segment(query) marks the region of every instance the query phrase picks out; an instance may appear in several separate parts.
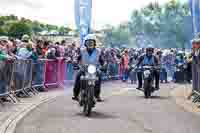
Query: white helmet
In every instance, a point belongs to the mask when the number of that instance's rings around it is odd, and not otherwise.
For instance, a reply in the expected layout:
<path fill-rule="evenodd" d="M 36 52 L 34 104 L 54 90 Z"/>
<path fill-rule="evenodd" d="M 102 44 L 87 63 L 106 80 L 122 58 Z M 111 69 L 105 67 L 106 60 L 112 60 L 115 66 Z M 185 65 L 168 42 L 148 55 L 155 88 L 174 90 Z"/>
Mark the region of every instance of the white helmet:
<path fill-rule="evenodd" d="M 153 45 L 150 44 L 145 48 L 150 49 L 154 49 Z"/>
<path fill-rule="evenodd" d="M 84 39 L 83 43 L 84 43 L 85 46 L 85 42 L 88 40 L 92 40 L 96 41 L 97 39 L 95 35 L 93 34 L 88 34 Z"/>

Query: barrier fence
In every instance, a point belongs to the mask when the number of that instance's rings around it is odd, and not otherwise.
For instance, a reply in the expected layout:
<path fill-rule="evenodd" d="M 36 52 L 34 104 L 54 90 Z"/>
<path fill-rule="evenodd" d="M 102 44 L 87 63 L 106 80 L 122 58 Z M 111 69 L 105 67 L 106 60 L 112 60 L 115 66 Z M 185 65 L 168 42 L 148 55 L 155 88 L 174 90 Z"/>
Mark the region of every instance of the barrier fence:
<path fill-rule="evenodd" d="M 200 66 L 199 59 L 197 57 L 193 57 L 192 68 L 192 77 L 193 85 L 192 83 L 193 91 L 193 102 L 195 102 L 195 103 L 200 101 Z"/>
<path fill-rule="evenodd" d="M 52 60 L 46 59 L 42 59 L 33 62 L 32 60 L 26 60 L 4 61 L 0 61 L 0 97 L 11 97 L 14 102 L 16 101 L 12 98 L 12 94 L 15 98 L 16 95 L 20 93 L 29 96 L 31 91 L 34 95 L 35 94 L 39 91 L 47 91 L 52 88 L 60 88 L 64 86 L 70 82 L 68 81 L 74 81 L 75 77 L 76 74 L 78 70 L 74 68 L 73 64 L 66 61 L 67 60 L 61 59 Z M 120 79 L 118 78 L 123 76 L 120 69 L 120 65 L 109 64 L 108 69 L 102 76 L 106 80 L 115 78 Z"/>
<path fill-rule="evenodd" d="M 12 97 L 12 93 L 14 97 L 15 96 L 20 93 L 22 93 L 27 96 L 29 96 L 31 91 L 33 94 L 37 94 L 37 90 L 42 91 L 40 90 L 49 91 L 47 90 L 53 87 L 58 87 L 62 86 L 67 83 L 68 80 L 73 81 L 75 72 L 73 71 L 72 64 L 69 63 L 62 59 L 52 60 L 47 60 L 43 59 L 35 62 L 31 60 L 27 60 L 5 61 L 0 61 L 0 97 L 10 97 L 14 101 L 12 102 L 16 102 Z"/>

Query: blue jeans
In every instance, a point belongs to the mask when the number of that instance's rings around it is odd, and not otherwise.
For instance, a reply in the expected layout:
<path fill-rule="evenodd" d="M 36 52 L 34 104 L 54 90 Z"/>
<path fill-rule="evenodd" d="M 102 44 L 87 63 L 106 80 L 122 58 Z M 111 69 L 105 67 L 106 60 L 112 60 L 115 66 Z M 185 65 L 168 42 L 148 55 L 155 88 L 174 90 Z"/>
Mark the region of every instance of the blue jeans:
<path fill-rule="evenodd" d="M 123 81 L 127 81 L 128 79 L 128 69 L 124 69 L 122 75 L 122 79 Z"/>

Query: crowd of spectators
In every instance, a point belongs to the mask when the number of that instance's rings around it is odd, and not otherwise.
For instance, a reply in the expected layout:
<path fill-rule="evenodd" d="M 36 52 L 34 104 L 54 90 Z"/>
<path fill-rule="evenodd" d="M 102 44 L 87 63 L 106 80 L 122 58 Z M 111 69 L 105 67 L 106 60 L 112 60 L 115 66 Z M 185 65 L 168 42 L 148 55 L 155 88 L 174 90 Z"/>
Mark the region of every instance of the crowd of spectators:
<path fill-rule="evenodd" d="M 74 67 L 78 66 L 78 58 L 80 54 L 80 48 L 75 44 L 77 43 L 67 44 L 65 40 L 60 42 L 56 42 L 40 40 L 31 41 L 30 37 L 28 35 L 24 35 L 21 40 L 11 39 L 7 37 L 0 37 L 0 61 L 6 60 L 25 59 L 31 59 L 36 62 L 39 59 L 50 59 L 63 58 L 74 65 Z M 112 77 L 116 76 L 120 77 L 123 81 L 127 81 L 129 77 L 129 72 L 130 66 L 137 63 L 138 57 L 145 53 L 145 49 L 139 48 L 120 48 L 122 49 L 114 48 L 100 48 L 101 53 L 100 57 L 103 61 L 101 65 L 104 66 L 103 73 Z M 155 49 L 155 54 L 159 60 L 162 67 L 160 78 L 162 82 L 168 82 L 168 77 L 172 77 L 172 80 L 174 80 L 175 65 L 181 62 L 188 64 L 188 69 L 191 75 L 191 58 L 192 60 L 191 52 L 187 52 L 183 49 Z"/>

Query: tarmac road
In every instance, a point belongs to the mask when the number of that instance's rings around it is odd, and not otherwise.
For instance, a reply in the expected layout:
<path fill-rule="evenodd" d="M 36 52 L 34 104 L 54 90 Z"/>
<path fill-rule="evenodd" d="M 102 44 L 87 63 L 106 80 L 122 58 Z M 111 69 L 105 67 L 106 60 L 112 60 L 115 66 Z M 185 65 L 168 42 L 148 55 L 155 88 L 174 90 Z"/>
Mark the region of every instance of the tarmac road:
<path fill-rule="evenodd" d="M 186 111 L 177 105 L 175 103 L 172 97 L 170 97 L 170 91 L 175 87 L 169 84 L 165 85 L 162 85 L 160 92 L 155 92 L 153 99 L 144 99 L 143 93 L 139 91 L 134 89 L 135 86 L 125 84 L 118 81 L 113 81 L 115 82 L 105 83 L 102 88 L 102 95 L 105 101 L 96 105 L 90 118 L 85 117 L 81 114 L 81 110 L 77 103 L 71 100 L 71 94 L 63 93 L 63 96 L 57 98 L 53 101 L 44 104 L 40 106 L 27 115 L 17 126 L 16 133 L 200 133 L 200 117 L 192 113 Z"/>

